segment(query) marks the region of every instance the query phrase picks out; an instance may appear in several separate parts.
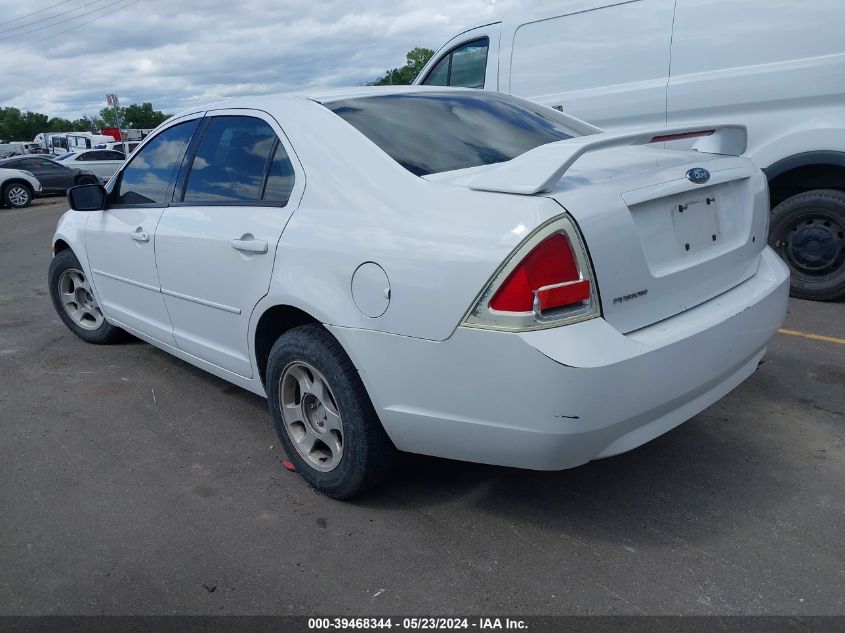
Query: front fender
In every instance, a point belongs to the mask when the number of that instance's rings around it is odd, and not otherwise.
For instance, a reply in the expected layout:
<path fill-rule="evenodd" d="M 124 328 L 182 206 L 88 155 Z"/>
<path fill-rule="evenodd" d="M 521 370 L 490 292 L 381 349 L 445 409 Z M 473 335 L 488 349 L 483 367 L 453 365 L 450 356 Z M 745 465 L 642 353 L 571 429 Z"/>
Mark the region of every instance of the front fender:
<path fill-rule="evenodd" d="M 73 251 L 83 268 L 85 273 L 90 277 L 91 273 L 84 241 L 84 229 L 88 218 L 88 214 L 71 210 L 67 210 L 59 219 L 56 230 L 53 236 L 51 243 L 54 254 L 56 251 L 56 246 L 59 241 L 64 242 Z"/>

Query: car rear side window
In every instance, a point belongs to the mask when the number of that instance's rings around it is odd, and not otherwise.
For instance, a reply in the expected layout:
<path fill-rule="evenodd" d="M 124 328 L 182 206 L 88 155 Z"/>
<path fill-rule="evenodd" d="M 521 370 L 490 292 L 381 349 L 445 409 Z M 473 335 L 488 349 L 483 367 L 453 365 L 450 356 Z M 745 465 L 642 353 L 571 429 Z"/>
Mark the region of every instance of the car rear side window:
<path fill-rule="evenodd" d="M 262 200 L 269 202 L 276 202 L 283 206 L 287 204 L 294 184 L 294 172 L 293 167 L 287 153 L 281 143 L 278 143 L 271 163 L 266 182 L 263 195 Z"/>
<path fill-rule="evenodd" d="M 271 153 L 277 140 L 276 134 L 266 122 L 255 117 L 239 116 L 220 116 L 212 118 L 206 129 L 193 160 L 185 188 L 183 203 L 223 203 L 260 201 L 264 179 Z"/>
<path fill-rule="evenodd" d="M 147 144 L 132 160 L 122 173 L 113 199 L 115 204 L 164 204 L 171 183 L 174 179 L 186 148 L 198 124 L 200 119 L 194 119 L 168 128 L 155 136 Z"/>
<path fill-rule="evenodd" d="M 418 176 L 507 161 L 538 146 L 572 137 L 573 133 L 542 107 L 507 95 L 466 91 L 443 92 L 439 91 L 371 96 L 329 102 L 326 106 L 356 128 L 406 169 Z"/>

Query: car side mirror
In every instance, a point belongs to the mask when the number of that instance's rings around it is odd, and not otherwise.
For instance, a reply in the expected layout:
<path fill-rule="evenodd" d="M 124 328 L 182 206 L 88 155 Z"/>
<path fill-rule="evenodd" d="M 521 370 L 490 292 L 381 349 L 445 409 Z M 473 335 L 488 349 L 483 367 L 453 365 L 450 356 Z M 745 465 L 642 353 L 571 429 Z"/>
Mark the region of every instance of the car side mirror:
<path fill-rule="evenodd" d="M 72 187 L 68 190 L 67 195 L 69 205 L 72 210 L 81 211 L 97 211 L 105 209 L 107 194 L 105 188 L 99 184 L 85 184 Z"/>

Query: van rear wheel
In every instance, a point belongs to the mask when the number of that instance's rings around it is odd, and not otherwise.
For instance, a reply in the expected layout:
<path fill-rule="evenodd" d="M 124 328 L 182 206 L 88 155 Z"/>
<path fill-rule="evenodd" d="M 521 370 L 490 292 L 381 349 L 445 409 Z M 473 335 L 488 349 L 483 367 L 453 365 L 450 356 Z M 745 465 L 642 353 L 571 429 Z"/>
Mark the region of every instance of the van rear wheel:
<path fill-rule="evenodd" d="M 802 299 L 821 301 L 835 300 L 845 297 L 845 191 L 819 189 L 792 196 L 775 207 L 772 211 L 769 239 L 770 244 L 789 266 L 791 273 L 791 296 Z"/>

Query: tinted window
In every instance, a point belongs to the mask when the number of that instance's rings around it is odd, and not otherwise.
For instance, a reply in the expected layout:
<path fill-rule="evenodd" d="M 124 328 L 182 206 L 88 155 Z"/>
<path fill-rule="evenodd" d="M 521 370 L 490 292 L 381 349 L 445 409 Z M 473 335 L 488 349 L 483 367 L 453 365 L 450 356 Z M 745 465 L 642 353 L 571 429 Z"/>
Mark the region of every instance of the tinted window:
<path fill-rule="evenodd" d="M 36 168 L 47 169 L 65 169 L 64 166 L 54 161 L 45 159 L 41 159 L 36 161 Z"/>
<path fill-rule="evenodd" d="M 487 57 L 489 42 L 489 38 L 481 38 L 455 48 L 439 62 L 424 81 L 424 85 L 435 85 L 474 88 L 483 88 L 485 82 Z"/>
<path fill-rule="evenodd" d="M 429 74 L 423 83 L 427 85 L 440 86 L 448 86 L 449 74 L 449 65 L 451 61 L 451 53 L 442 59 Z"/>
<path fill-rule="evenodd" d="M 573 134 L 541 107 L 503 94 L 461 91 L 455 93 L 433 92 L 375 96 L 349 99 L 325 104 L 333 111 L 355 127 L 405 168 L 417 175 L 422 175 L 506 161 L 543 144 L 571 138 Z"/>
<path fill-rule="evenodd" d="M 165 203 L 169 185 L 176 173 L 187 145 L 200 120 L 196 119 L 178 124 L 163 131 L 150 141 L 132 160 L 122 173 L 114 198 L 115 204 L 158 204 Z"/>
<path fill-rule="evenodd" d="M 121 152 L 108 150 L 105 150 L 98 152 L 101 156 L 100 160 L 124 160 L 125 156 Z"/>
<path fill-rule="evenodd" d="M 79 161 L 96 161 L 103 160 L 102 151 L 91 151 L 77 155 L 74 160 Z"/>
<path fill-rule="evenodd" d="M 452 53 L 452 60 L 449 81 L 450 86 L 474 88 L 483 88 L 485 81 L 488 41 L 484 39 L 469 43 L 458 48 Z"/>
<path fill-rule="evenodd" d="M 284 148 L 280 142 L 277 146 L 270 168 L 262 200 L 270 202 L 277 202 L 284 206 L 288 202 L 294 183 L 294 173 L 292 165 Z"/>
<path fill-rule="evenodd" d="M 212 118 L 200 143 L 193 161 L 185 189 L 184 202 L 230 202 L 259 201 L 265 172 L 276 137 L 271 127 L 261 119 L 239 116 L 221 116 Z"/>

